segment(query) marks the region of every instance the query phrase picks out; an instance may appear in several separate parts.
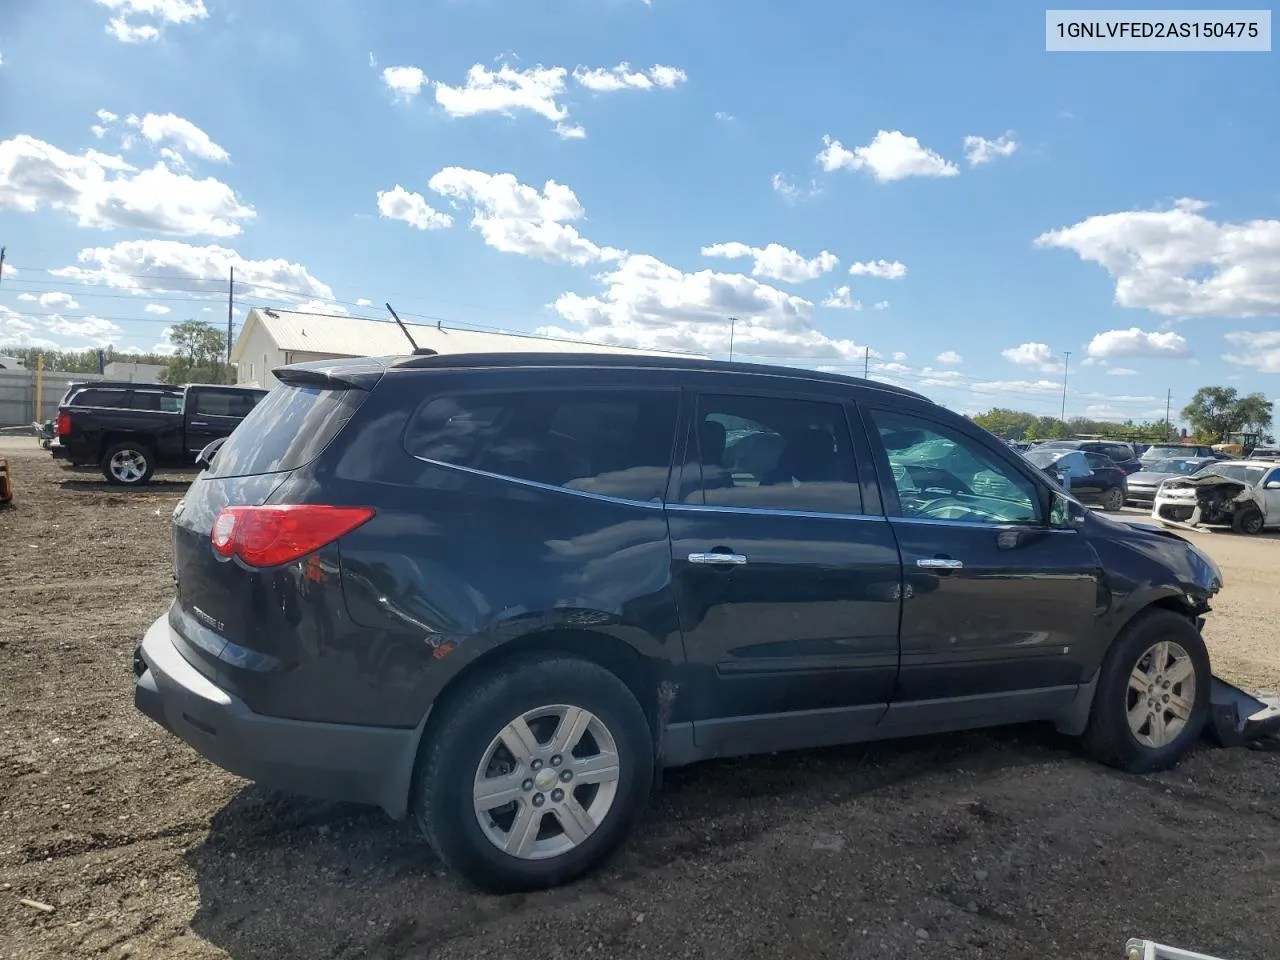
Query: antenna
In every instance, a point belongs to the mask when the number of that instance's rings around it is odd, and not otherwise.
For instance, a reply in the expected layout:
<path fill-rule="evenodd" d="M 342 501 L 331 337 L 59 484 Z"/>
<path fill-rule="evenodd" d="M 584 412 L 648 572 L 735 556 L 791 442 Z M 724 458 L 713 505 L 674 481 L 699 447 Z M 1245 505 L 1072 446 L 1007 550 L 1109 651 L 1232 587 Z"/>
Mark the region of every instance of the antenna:
<path fill-rule="evenodd" d="M 400 327 L 406 338 L 409 342 L 412 348 L 413 355 L 426 356 L 439 354 L 436 350 L 424 347 L 419 347 L 416 343 L 405 325 L 401 320 L 396 312 L 389 303 L 385 303 L 386 308 L 390 313 L 395 321 Z"/>

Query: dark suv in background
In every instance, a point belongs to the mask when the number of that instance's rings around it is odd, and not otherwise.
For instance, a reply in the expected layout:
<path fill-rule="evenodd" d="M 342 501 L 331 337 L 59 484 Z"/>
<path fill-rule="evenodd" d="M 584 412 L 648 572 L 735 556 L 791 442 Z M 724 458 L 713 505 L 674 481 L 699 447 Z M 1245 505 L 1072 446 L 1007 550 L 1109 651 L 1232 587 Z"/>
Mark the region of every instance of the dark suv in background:
<path fill-rule="evenodd" d="M 379 805 L 396 818 L 412 813 L 445 863 L 476 884 L 499 891 L 561 884 L 592 869 L 621 842 L 644 807 L 659 768 L 713 758 L 1028 721 L 1052 721 L 1103 762 L 1134 772 L 1171 766 L 1194 742 L 1209 710 L 1210 667 L 1199 624 L 1222 580 L 1212 560 L 1174 534 L 1118 524 L 1085 509 L 994 436 L 919 395 L 876 383 L 806 370 L 664 358 L 536 354 L 421 357 L 312 363 L 274 371 L 280 383 L 227 440 L 174 513 L 176 600 L 148 631 L 135 656 L 135 704 L 225 769 L 276 787 Z"/>

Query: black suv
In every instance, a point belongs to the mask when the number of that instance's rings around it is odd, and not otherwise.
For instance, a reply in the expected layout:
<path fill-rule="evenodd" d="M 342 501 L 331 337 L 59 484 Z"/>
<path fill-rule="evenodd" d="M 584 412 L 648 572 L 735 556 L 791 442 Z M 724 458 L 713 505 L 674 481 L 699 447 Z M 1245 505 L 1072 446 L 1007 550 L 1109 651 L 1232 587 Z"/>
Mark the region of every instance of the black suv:
<path fill-rule="evenodd" d="M 1052 721 L 1103 762 L 1134 772 L 1173 765 L 1194 741 L 1209 711 L 1210 665 L 1199 627 L 1222 578 L 1211 559 L 1174 534 L 1116 523 L 1084 509 L 1000 440 L 920 395 L 862 380 L 802 370 L 683 359 L 541 354 L 420 357 L 307 363 L 274 371 L 281 382 L 219 449 L 173 514 L 177 598 L 145 635 L 135 657 L 135 705 L 225 769 L 279 788 L 379 805 L 396 818 L 412 813 L 445 863 L 478 885 L 500 891 L 561 884 L 590 870 L 621 842 L 642 810 L 660 768 L 713 758 L 1028 721 Z"/>

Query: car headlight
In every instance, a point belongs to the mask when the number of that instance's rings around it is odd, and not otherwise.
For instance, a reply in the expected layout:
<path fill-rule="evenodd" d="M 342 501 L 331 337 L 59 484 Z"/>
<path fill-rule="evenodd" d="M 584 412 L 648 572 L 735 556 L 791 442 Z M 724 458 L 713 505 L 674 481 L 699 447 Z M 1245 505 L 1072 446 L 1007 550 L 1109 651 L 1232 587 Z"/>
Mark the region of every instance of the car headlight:
<path fill-rule="evenodd" d="M 1190 557 L 1191 565 L 1196 575 L 1197 581 L 1212 592 L 1219 590 L 1223 585 L 1223 575 L 1220 567 L 1211 557 L 1195 545 L 1188 542 L 1187 547 Z"/>

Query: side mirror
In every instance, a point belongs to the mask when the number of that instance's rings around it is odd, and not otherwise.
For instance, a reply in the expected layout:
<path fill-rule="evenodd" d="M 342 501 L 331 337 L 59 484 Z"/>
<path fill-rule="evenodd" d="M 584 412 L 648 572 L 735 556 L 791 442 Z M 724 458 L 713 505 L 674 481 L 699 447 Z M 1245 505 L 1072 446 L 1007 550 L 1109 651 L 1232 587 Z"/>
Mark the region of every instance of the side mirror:
<path fill-rule="evenodd" d="M 200 451 L 196 459 L 196 466 L 203 468 L 208 468 L 212 467 L 214 459 L 227 438 L 222 437 L 213 441 Z"/>
<path fill-rule="evenodd" d="M 1050 517 L 1050 526 L 1059 529 L 1073 529 L 1082 527 L 1086 519 L 1087 509 L 1077 501 L 1062 493 L 1056 491 L 1053 495 L 1053 504 Z"/>
<path fill-rule="evenodd" d="M 1280 481 L 1273 480 L 1266 483 L 1265 489 L 1270 490 L 1280 490 Z"/>

